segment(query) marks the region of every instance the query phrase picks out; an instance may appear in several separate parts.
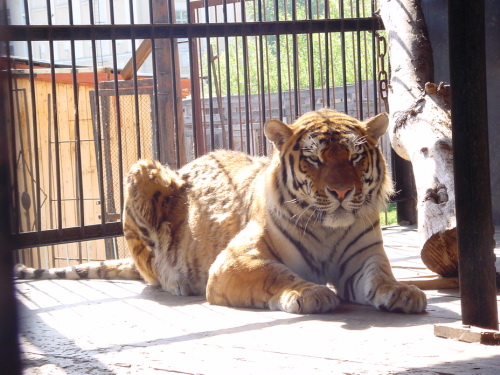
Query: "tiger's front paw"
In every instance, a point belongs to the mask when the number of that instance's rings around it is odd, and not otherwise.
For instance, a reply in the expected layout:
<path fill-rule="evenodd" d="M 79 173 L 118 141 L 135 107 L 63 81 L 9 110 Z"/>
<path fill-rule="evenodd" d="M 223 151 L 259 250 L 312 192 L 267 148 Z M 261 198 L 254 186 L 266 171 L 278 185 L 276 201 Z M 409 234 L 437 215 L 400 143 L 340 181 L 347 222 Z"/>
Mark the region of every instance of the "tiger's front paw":
<path fill-rule="evenodd" d="M 411 313 L 420 313 L 425 311 L 427 304 L 427 299 L 425 294 L 418 288 L 412 285 L 407 285 L 399 283 L 387 284 L 379 287 L 373 302 L 376 307 L 383 311 Z"/>
<path fill-rule="evenodd" d="M 274 310 L 280 310 L 291 313 L 303 314 L 316 313 L 325 313 L 333 310 L 339 305 L 340 300 L 332 290 L 325 286 L 308 283 L 308 285 L 299 289 L 286 290 L 279 295 L 272 298 L 269 303 L 269 307 Z"/>

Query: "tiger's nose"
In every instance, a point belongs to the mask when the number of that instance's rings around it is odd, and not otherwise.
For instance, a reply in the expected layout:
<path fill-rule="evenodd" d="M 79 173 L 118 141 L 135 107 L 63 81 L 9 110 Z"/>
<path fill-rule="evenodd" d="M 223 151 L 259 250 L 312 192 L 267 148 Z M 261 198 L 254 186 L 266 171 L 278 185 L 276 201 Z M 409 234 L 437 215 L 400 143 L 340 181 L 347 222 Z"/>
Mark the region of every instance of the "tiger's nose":
<path fill-rule="evenodd" d="M 344 188 L 334 187 L 327 187 L 327 190 L 333 194 L 338 200 L 342 201 L 351 190 L 353 190 L 353 187 Z"/>

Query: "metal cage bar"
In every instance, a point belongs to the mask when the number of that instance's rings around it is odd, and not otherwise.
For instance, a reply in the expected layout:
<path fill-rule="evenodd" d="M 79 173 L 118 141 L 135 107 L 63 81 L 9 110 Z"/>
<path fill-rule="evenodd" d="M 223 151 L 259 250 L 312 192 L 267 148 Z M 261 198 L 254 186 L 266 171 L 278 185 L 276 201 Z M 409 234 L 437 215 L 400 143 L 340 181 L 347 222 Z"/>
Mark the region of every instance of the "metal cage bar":
<path fill-rule="evenodd" d="M 29 120 L 31 137 L 37 140 L 43 120 L 38 84 L 48 75 L 51 97 L 50 114 L 55 140 L 55 176 L 45 177 L 44 161 L 33 157 L 34 230 L 17 225 L 26 210 L 17 202 L 12 206 L 16 248 L 30 248 L 106 238 L 106 256 L 113 256 L 121 245 L 116 239 L 122 232 L 119 214 L 124 198 L 122 181 L 126 170 L 134 160 L 145 157 L 155 158 L 176 168 L 214 148 L 225 147 L 265 156 L 271 148 L 264 135 L 264 122 L 271 117 L 290 122 L 306 111 L 326 105 L 353 114 L 374 114 L 378 103 L 364 105 L 363 91 L 370 100 L 377 97 L 375 43 L 366 43 L 366 34 L 382 28 L 379 18 L 373 14 L 373 5 L 367 8 L 364 0 L 341 1 L 309 0 L 232 0 L 168 1 L 150 0 L 140 4 L 149 7 L 141 20 L 136 0 L 123 0 L 123 10 L 117 1 L 105 1 L 109 15 L 104 20 L 97 3 L 89 0 L 87 20 L 69 3 L 67 25 L 50 16 L 54 11 L 47 0 L 47 22 L 31 22 L 29 10 L 23 23 L 8 25 L 0 38 L 11 43 L 26 43 L 27 71 L 13 67 L 17 74 L 11 78 L 11 102 L 19 105 L 17 118 L 24 107 Z M 70 74 L 73 132 L 69 154 L 58 149 L 67 141 L 59 137 L 59 131 L 69 125 L 62 118 L 58 103 L 65 98 L 59 84 L 66 71 Z M 68 157 L 74 158 L 74 196 L 67 195 L 65 184 L 69 177 L 59 167 Z M 44 210 L 42 189 L 48 180 L 55 190 L 55 209 L 50 216 Z M 20 78 L 26 78 L 26 105 L 14 100 L 14 90 Z M 50 50 L 49 65 L 38 60 L 40 43 L 47 43 Z M 124 62 L 123 50 L 126 46 L 132 75 L 124 78 L 120 73 Z M 66 221 L 65 211 L 70 201 L 75 207 L 76 222 Z M 22 194 L 14 171 L 10 184 L 18 202 Z M 29 151 L 35 156 L 47 150 L 33 141 Z M 65 66 L 60 57 L 64 43 L 69 43 L 69 55 Z M 149 56 L 142 56 L 140 39 L 145 40 Z M 90 120 L 93 135 L 85 135 Z M 83 74 L 89 74 L 89 82 L 81 83 Z M 89 50 L 88 60 L 82 58 L 85 48 Z M 58 222 L 54 225 L 46 220 L 51 216 Z M 94 259 L 95 255 L 88 252 L 85 257 Z M 20 147 L 13 139 L 13 150 Z M 85 258 L 80 247 L 78 258 Z M 128 15 L 117 18 L 122 10 Z M 99 186 L 91 189 L 89 182 Z M 28 10 L 28 0 L 22 2 Z M 84 142 L 95 145 L 88 148 Z"/>

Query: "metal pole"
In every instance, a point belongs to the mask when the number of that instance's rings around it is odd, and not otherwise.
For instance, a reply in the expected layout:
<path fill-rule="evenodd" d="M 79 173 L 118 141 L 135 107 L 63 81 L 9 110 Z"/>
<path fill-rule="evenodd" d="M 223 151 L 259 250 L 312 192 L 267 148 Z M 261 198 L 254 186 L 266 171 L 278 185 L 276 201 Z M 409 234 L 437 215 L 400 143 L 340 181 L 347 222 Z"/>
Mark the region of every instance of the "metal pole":
<path fill-rule="evenodd" d="M 3 151 L 0 155 L 0 197 L 0 218 L 0 286 L 0 334 L 0 367 L 3 373 L 16 375 L 21 373 L 18 336 L 17 309 L 13 281 L 14 251 L 15 247 L 10 220 L 12 216 L 8 213 L 13 207 L 11 203 L 12 195 L 9 170 L 9 163 L 14 162 L 9 157 L 9 127 L 13 124 L 8 120 L 9 111 L 8 106 L 9 102 L 8 95 L 8 77 L 6 73 L 10 68 L 7 58 L 0 59 L 0 146 Z M 5 3 L 1 2 L 0 6 L 5 12 Z M 2 45 L 6 51 L 8 42 Z"/>
<path fill-rule="evenodd" d="M 489 159 L 486 85 L 484 7 L 484 0 L 465 1 L 456 0 L 449 2 L 450 73 L 452 94 L 453 149 L 455 177 L 457 227 L 459 259 L 459 270 L 463 324 L 498 330 L 498 318 L 496 294 L 494 243 L 494 228 L 492 222 Z"/>

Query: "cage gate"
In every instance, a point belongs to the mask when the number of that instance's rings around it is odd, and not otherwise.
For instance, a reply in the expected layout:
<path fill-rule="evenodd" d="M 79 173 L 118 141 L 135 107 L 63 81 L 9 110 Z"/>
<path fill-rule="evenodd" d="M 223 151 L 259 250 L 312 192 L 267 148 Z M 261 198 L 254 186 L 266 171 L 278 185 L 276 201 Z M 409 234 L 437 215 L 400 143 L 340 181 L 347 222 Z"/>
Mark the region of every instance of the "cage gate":
<path fill-rule="evenodd" d="M 120 214 L 123 203 L 123 177 L 132 163 L 140 158 L 154 158 L 175 168 L 213 149 L 229 148 L 257 155 L 268 155 L 272 146 L 264 137 L 263 124 L 272 117 L 291 122 L 307 111 L 325 107 L 334 108 L 361 119 L 377 114 L 382 106 L 377 90 L 379 66 L 376 31 L 382 29 L 373 0 L 241 0 L 169 1 L 109 0 L 81 2 L 40 0 L 35 8 L 26 1 L 4 3 L 4 13 L 11 15 L 3 37 L 10 42 L 6 53 L 9 63 L 9 139 L 11 203 L 11 221 L 19 260 L 36 267 L 61 266 L 86 261 L 128 256 L 122 236 Z"/>

